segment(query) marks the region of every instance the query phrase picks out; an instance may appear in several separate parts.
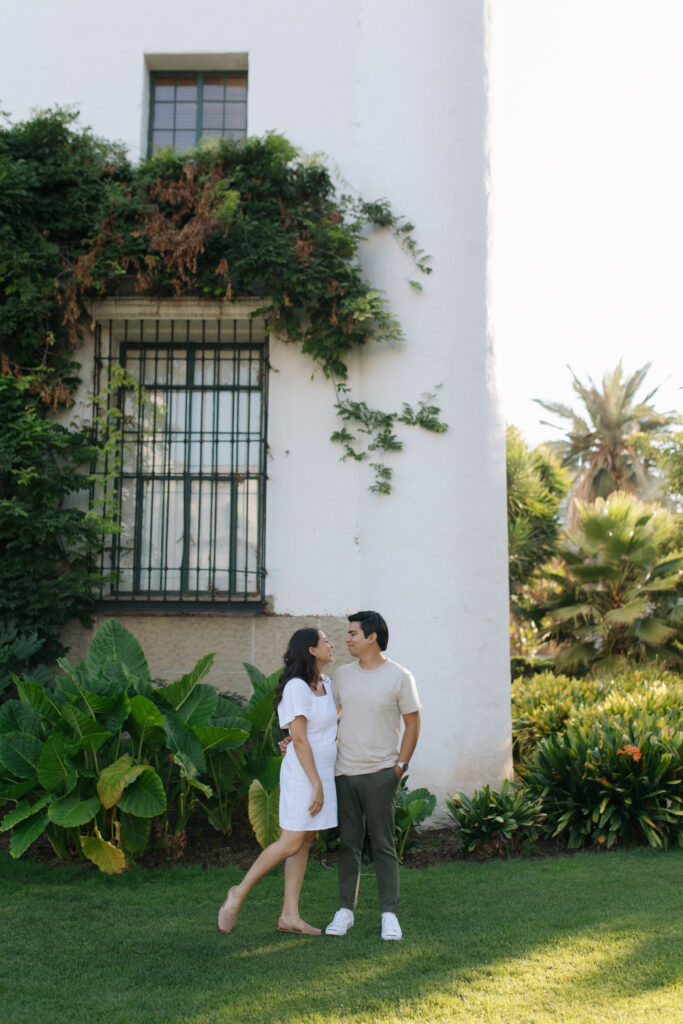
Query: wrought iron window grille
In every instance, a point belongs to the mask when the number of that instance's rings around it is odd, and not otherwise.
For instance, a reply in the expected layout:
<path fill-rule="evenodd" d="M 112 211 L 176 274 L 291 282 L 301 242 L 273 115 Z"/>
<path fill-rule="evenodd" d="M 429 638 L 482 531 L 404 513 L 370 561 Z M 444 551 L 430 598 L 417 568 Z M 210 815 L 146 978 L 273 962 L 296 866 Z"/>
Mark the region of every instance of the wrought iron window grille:
<path fill-rule="evenodd" d="M 103 550 L 99 569 L 110 580 L 99 592 L 98 606 L 150 610 L 178 607 L 206 610 L 262 607 L 264 599 L 264 540 L 267 384 L 268 353 L 264 321 L 236 320 L 109 320 L 96 324 L 94 394 L 100 398 L 99 440 L 110 439 L 109 451 L 100 470 L 102 484 L 92 500 L 105 500 L 121 530 Z"/>

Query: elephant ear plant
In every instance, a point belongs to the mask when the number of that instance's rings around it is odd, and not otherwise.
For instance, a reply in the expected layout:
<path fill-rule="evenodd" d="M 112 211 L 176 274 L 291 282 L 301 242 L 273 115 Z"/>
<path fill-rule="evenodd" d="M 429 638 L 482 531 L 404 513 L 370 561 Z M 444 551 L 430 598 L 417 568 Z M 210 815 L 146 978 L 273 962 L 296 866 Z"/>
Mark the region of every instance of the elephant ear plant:
<path fill-rule="evenodd" d="M 170 686 L 153 687 L 144 653 L 131 633 L 114 620 L 107 620 L 94 637 L 86 659 L 72 667 L 65 659 L 59 662 L 62 672 L 53 691 L 29 679 L 15 679 L 19 699 L 6 701 L 0 708 L 0 805 L 15 805 L 3 817 L 0 830 L 11 830 L 10 854 L 18 858 L 44 832 L 59 857 L 85 856 L 107 873 L 117 873 L 145 851 L 154 820 L 161 835 L 182 833 L 195 803 L 213 796 L 210 786 L 198 777 L 207 770 L 207 758 L 227 744 L 242 744 L 250 733 L 227 712 L 216 689 L 199 682 L 209 672 L 214 655 L 202 657 L 192 671 Z"/>

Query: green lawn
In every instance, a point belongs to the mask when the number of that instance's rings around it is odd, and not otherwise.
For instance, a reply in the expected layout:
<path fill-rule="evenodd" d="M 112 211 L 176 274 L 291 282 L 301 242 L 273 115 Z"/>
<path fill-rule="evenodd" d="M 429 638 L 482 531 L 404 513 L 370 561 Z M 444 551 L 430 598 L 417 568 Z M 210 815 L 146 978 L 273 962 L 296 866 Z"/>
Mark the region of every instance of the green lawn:
<path fill-rule="evenodd" d="M 3 1024 L 251 1024 L 337 1023 L 392 1024 L 459 1022 L 470 1024 L 583 1024 L 683 1022 L 683 897 L 683 855 L 639 849 L 605 855 L 587 854 L 548 860 L 453 864 L 402 872 L 404 942 L 381 942 L 374 876 L 364 877 L 355 928 L 344 939 L 281 936 L 275 932 L 282 882 L 278 872 L 255 889 L 230 937 L 217 933 L 214 914 L 228 884 L 240 873 L 180 867 L 158 872 L 137 869 L 116 879 L 80 867 L 49 868 L 0 856 L 0 1019 Z M 301 907 L 311 922 L 324 926 L 336 908 L 336 874 L 316 862 L 310 866 Z"/>

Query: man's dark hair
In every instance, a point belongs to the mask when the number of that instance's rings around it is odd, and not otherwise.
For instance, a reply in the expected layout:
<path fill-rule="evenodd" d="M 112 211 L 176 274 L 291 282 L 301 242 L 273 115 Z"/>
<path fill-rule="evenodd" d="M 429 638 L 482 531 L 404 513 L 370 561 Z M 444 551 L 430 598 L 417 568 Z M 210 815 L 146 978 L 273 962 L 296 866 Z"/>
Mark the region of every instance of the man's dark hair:
<path fill-rule="evenodd" d="M 348 622 L 359 622 L 362 629 L 363 633 L 366 638 L 372 633 L 376 633 L 378 645 L 381 651 L 385 651 L 388 645 L 389 634 L 388 627 L 384 619 L 378 612 L 367 610 L 348 615 Z"/>

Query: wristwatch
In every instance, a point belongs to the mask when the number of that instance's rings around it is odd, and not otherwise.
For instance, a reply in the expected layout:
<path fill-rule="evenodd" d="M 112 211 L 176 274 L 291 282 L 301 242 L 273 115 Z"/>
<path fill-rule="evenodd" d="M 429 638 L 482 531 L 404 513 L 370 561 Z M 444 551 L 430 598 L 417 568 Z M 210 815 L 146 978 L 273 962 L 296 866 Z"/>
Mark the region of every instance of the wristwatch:
<path fill-rule="evenodd" d="M 395 767 L 396 767 L 402 768 L 401 769 L 404 774 L 408 771 L 409 766 L 409 762 L 396 762 Z"/>

